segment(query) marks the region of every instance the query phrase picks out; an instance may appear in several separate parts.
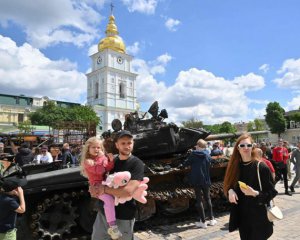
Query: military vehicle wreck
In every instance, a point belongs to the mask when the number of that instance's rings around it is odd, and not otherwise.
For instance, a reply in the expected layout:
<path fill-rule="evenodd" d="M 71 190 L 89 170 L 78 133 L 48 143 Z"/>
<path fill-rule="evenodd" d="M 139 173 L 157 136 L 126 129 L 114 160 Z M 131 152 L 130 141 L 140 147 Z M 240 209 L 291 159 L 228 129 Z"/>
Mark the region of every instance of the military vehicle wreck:
<path fill-rule="evenodd" d="M 126 115 L 123 129 L 130 131 L 133 135 L 135 144 L 133 153 L 145 162 L 146 170 L 146 174 L 150 179 L 148 195 L 148 203 L 145 205 L 140 204 L 137 219 L 142 220 L 148 219 L 158 211 L 168 214 L 172 214 L 181 212 L 189 208 L 190 203 L 190 199 L 194 198 L 194 192 L 185 179 L 189 169 L 183 169 L 178 166 L 186 159 L 188 150 L 194 147 L 198 139 L 206 139 L 210 133 L 204 129 L 198 129 L 179 127 L 173 123 L 167 123 L 163 120 L 169 116 L 165 109 L 159 110 L 158 103 L 154 102 L 147 112 L 152 116 L 146 119 L 145 115 L 140 118 L 137 112 Z M 214 160 L 211 170 L 211 175 L 213 183 L 211 192 L 213 200 L 219 200 L 223 198 L 222 186 L 222 182 L 225 172 L 227 159 L 221 158 Z M 111 152 L 115 152 L 113 141 L 114 135 L 123 128 L 121 123 L 117 118 L 112 122 L 113 132 L 109 131 L 102 134 L 106 143 L 106 147 Z"/>
<path fill-rule="evenodd" d="M 148 111 L 152 118 L 139 117 L 136 112 L 126 116 L 126 120 L 123 127 L 119 120 L 114 120 L 112 124 L 113 130 L 102 134 L 109 152 L 114 152 L 113 138 L 116 133 L 122 129 L 129 130 L 134 135 L 135 145 L 133 153 L 145 162 L 145 175 L 150 178 L 149 189 L 147 198 L 148 202 L 144 205 L 140 204 L 136 219 L 142 221 L 150 218 L 157 213 L 174 214 L 182 212 L 189 208 L 191 201 L 194 197 L 194 192 L 185 179 L 189 170 L 178 167 L 186 157 L 187 151 L 193 147 L 198 139 L 205 139 L 211 134 L 203 129 L 182 128 L 173 123 L 167 123 L 163 120 L 168 117 L 167 110 L 158 111 L 158 102 L 154 102 Z M 27 212 L 18 218 L 18 239 L 89 239 L 95 215 L 93 200 L 89 197 L 87 179 L 81 176 L 79 166 L 71 168 L 59 169 L 53 164 L 42 166 L 34 166 L 35 170 L 30 165 L 27 169 L 28 184 L 24 189 L 27 206 Z M 222 208 L 224 201 L 222 190 L 222 182 L 227 162 L 224 158 L 215 160 L 211 170 L 212 185 L 211 192 L 214 206 Z"/>

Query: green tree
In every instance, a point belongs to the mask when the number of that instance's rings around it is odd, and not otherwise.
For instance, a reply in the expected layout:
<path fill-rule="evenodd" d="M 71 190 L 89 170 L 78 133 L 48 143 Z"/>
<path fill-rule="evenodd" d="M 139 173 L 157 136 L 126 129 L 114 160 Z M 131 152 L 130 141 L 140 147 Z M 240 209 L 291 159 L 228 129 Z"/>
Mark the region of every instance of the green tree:
<path fill-rule="evenodd" d="M 216 134 L 220 133 L 220 124 L 216 124 L 212 125 L 204 125 L 204 129 L 206 129 L 206 130 L 211 132 L 211 134 Z"/>
<path fill-rule="evenodd" d="M 296 112 L 298 113 L 291 114 L 289 117 L 289 119 L 296 122 L 300 122 L 300 112 Z"/>
<path fill-rule="evenodd" d="M 257 119 L 254 119 L 255 129 L 256 131 L 260 131 L 265 130 L 265 125 L 263 121 L 264 120 L 259 119 L 255 118 Z"/>
<path fill-rule="evenodd" d="M 220 127 L 220 133 L 235 133 L 237 130 L 236 129 L 230 122 L 226 121 L 222 123 Z"/>
<path fill-rule="evenodd" d="M 247 131 L 260 131 L 265 130 L 265 126 L 263 121 L 260 119 L 254 119 L 254 121 L 249 121 L 247 125 Z"/>
<path fill-rule="evenodd" d="M 278 135 L 279 138 L 282 132 L 283 133 L 285 132 L 286 120 L 284 116 L 285 112 L 278 102 L 270 102 L 267 106 L 265 120 L 269 127 L 270 127 L 270 131 L 275 134 L 279 134 Z"/>
<path fill-rule="evenodd" d="M 21 123 L 18 124 L 17 127 L 19 129 L 20 133 L 22 133 L 27 134 L 32 132 L 33 130 L 31 123 L 28 119 L 27 121 L 25 121 Z"/>
<path fill-rule="evenodd" d="M 195 129 L 202 128 L 203 126 L 203 122 L 194 118 L 189 119 L 191 120 L 186 121 L 182 121 L 181 123 L 184 127 L 189 128 L 197 128 Z"/>
<path fill-rule="evenodd" d="M 247 124 L 247 131 L 250 132 L 255 130 L 255 123 L 253 121 L 249 121 Z"/>
<path fill-rule="evenodd" d="M 31 122 L 36 125 L 41 125 L 54 126 L 58 122 L 90 122 L 99 125 L 100 119 L 93 110 L 90 106 L 77 106 L 68 108 L 56 106 L 54 102 L 49 101 L 41 108 L 34 112 L 29 115 Z"/>

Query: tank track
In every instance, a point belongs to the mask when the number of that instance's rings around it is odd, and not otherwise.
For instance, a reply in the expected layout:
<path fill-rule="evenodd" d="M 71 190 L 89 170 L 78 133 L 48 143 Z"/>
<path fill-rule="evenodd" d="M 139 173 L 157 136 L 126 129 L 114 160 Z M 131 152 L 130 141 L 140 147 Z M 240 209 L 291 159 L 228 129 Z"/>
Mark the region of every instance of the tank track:
<path fill-rule="evenodd" d="M 147 230 L 155 228 L 159 228 L 161 226 L 168 225 L 180 222 L 195 220 L 198 218 L 197 211 L 194 206 L 190 206 L 186 211 L 171 215 L 169 212 L 159 211 L 153 216 L 145 221 L 137 222 L 135 226 L 135 230 Z M 223 182 L 214 182 L 211 186 L 210 191 L 214 213 L 217 215 L 228 211 L 230 206 L 228 202 L 223 193 Z M 176 193 L 179 198 L 190 198 L 191 203 L 195 203 L 194 198 L 195 200 L 195 194 L 193 188 L 187 188 L 185 189 L 177 189 Z M 170 195 L 170 191 L 149 192 L 148 195 L 150 197 L 154 197 L 157 203 L 160 201 L 165 201 L 169 199 L 168 196 L 175 196 L 172 194 Z"/>
<path fill-rule="evenodd" d="M 164 186 L 162 187 L 168 190 L 158 190 L 150 189 L 148 192 L 148 197 L 160 201 L 165 201 L 172 198 L 195 198 L 195 196 L 194 189 L 185 185 L 182 184 L 180 187 L 180 185 L 174 186 Z M 223 182 L 213 182 L 210 189 L 211 198 L 214 199 L 222 198 L 223 194 Z"/>
<path fill-rule="evenodd" d="M 55 194 L 46 198 L 38 203 L 35 209 L 32 213 L 29 220 L 30 224 L 29 226 L 32 233 L 33 239 L 46 240 L 59 240 L 61 239 L 66 240 L 70 239 L 75 240 L 86 240 L 90 239 L 90 233 L 83 234 L 81 230 L 80 236 L 78 238 L 76 231 L 79 227 L 79 221 L 78 207 L 82 199 L 86 197 L 88 193 L 86 190 L 81 190 L 77 192 L 74 191 L 70 193 L 66 192 L 59 194 Z"/>

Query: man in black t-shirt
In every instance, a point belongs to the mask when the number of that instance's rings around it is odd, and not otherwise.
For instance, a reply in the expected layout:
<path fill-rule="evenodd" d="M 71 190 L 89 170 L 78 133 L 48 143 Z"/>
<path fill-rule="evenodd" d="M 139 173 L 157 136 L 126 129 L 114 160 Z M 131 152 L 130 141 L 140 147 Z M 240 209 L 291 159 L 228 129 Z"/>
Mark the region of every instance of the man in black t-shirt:
<path fill-rule="evenodd" d="M 131 153 L 133 149 L 134 142 L 133 141 L 133 137 L 130 132 L 126 131 L 122 131 L 116 136 L 115 143 L 116 147 L 119 151 L 119 155 L 115 159 L 114 172 L 127 171 L 131 172 L 131 179 L 126 186 L 116 189 L 105 186 L 100 186 L 96 188 L 92 186 L 90 188 L 91 195 L 94 197 L 102 193 L 110 194 L 119 197 L 130 197 L 138 187 L 144 176 L 144 163 L 137 157 L 132 155 Z M 131 200 L 120 205 L 116 206 L 116 215 L 118 228 L 122 234 L 122 240 L 133 240 L 133 230 L 135 218 L 136 204 L 135 200 Z M 96 240 L 100 239 L 103 240 L 110 239 L 110 235 L 107 234 L 108 229 L 108 225 L 105 217 L 103 211 L 99 210 L 96 219 L 93 226 L 92 240 Z"/>

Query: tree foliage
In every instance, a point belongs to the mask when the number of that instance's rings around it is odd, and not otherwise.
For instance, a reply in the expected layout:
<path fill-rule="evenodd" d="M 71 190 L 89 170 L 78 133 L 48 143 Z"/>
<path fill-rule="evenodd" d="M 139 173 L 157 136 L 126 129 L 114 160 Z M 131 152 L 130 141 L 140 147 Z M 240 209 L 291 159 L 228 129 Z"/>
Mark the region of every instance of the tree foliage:
<path fill-rule="evenodd" d="M 266 130 L 265 125 L 263 121 L 264 120 L 258 119 L 254 119 L 254 122 L 256 131 L 259 131 Z"/>
<path fill-rule="evenodd" d="M 247 124 L 247 130 L 248 132 L 256 130 L 255 129 L 255 123 L 253 121 L 249 121 Z"/>
<path fill-rule="evenodd" d="M 221 124 L 206 125 L 202 126 L 205 127 L 203 128 L 209 131 L 213 134 L 226 133 L 233 133 L 237 131 L 236 129 L 230 122 L 226 121 Z"/>
<path fill-rule="evenodd" d="M 233 133 L 237 131 L 236 129 L 230 122 L 226 121 L 224 122 L 220 125 L 220 130 L 219 128 L 220 133 Z"/>
<path fill-rule="evenodd" d="M 53 101 L 49 101 L 41 108 L 34 112 L 29 115 L 30 121 L 31 119 L 32 124 L 38 125 L 42 125 L 53 126 L 55 123 L 60 122 L 68 121 L 68 122 L 72 121 L 77 122 L 90 122 L 95 124 L 98 125 L 100 121 L 99 117 L 96 114 L 93 109 L 89 106 L 76 106 L 68 108 L 56 106 L 54 102 Z"/>
<path fill-rule="evenodd" d="M 189 119 L 191 120 L 186 121 L 182 121 L 181 123 L 184 127 L 189 128 L 202 128 L 203 126 L 203 122 L 194 118 Z"/>
<path fill-rule="evenodd" d="M 220 133 L 220 124 L 216 124 L 212 125 L 204 125 L 204 129 L 206 129 L 206 130 L 211 132 L 211 134 L 216 134 Z"/>
<path fill-rule="evenodd" d="M 286 122 L 286 120 L 284 116 L 285 112 L 278 102 L 270 102 L 267 106 L 265 120 L 269 127 L 271 132 L 278 135 L 280 138 L 280 134 L 285 132 Z"/>
<path fill-rule="evenodd" d="M 261 131 L 266 130 L 265 125 L 263 121 L 264 120 L 258 119 L 254 119 L 254 121 L 249 121 L 247 125 L 247 131 Z"/>
<path fill-rule="evenodd" d="M 296 112 L 298 113 L 291 114 L 289 117 L 289 119 L 296 122 L 300 122 L 300 112 Z"/>
<path fill-rule="evenodd" d="M 22 133 L 27 134 L 32 132 L 33 130 L 33 128 L 30 121 L 29 120 L 25 120 L 27 121 L 22 122 L 17 125 L 18 130 L 19 128 L 20 133 Z"/>

